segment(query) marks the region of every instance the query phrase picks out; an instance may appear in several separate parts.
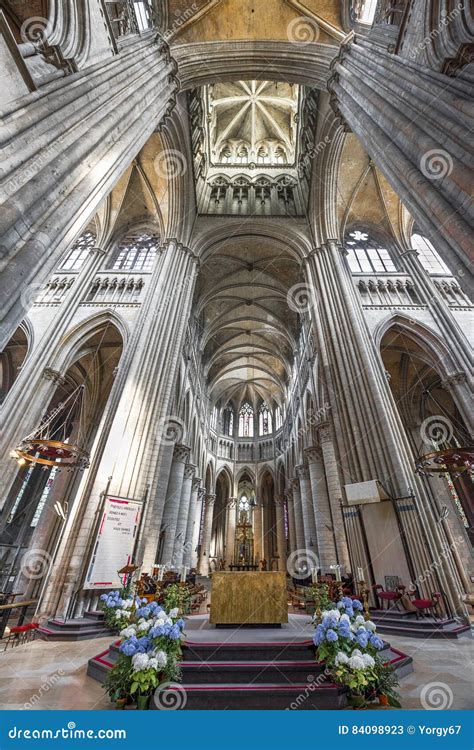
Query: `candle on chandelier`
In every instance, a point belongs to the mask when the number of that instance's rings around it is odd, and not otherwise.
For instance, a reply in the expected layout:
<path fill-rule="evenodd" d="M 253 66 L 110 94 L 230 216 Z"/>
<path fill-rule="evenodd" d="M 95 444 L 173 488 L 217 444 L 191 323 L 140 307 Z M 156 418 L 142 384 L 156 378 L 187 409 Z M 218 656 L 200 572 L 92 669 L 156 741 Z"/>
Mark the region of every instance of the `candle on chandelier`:
<path fill-rule="evenodd" d="M 158 581 L 162 581 L 163 579 L 163 575 L 164 571 L 163 570 L 163 566 L 159 565 L 158 568 Z"/>
<path fill-rule="evenodd" d="M 364 572 L 362 567 L 358 567 L 357 569 L 358 581 L 364 581 Z"/>
<path fill-rule="evenodd" d="M 336 565 L 335 568 L 335 579 L 337 582 L 341 582 L 341 569 L 339 565 Z"/>
<path fill-rule="evenodd" d="M 181 579 L 180 577 L 181 582 L 186 582 L 187 567 L 183 566 L 181 568 Z"/>
<path fill-rule="evenodd" d="M 317 583 L 317 568 L 315 567 L 313 567 L 311 571 L 312 578 L 312 582 L 315 583 Z"/>

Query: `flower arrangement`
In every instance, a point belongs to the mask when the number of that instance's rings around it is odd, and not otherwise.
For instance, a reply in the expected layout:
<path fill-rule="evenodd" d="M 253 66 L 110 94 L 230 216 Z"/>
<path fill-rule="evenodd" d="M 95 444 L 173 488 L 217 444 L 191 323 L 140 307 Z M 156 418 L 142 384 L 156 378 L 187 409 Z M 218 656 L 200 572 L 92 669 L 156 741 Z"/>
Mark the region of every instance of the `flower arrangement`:
<path fill-rule="evenodd" d="M 105 686 L 112 700 L 136 700 L 138 708 L 147 708 L 152 693 L 162 681 L 180 681 L 181 646 L 184 622 L 179 616 L 177 607 L 167 612 L 156 602 L 148 603 L 146 599 L 134 598 L 132 607 L 125 609 L 131 613 L 120 633 L 121 639 L 119 658 L 109 674 Z M 115 604 L 121 597 L 114 591 L 111 600 L 104 599 L 104 605 L 115 611 L 121 611 L 123 604 Z M 120 615 L 115 621 L 122 620 Z"/>
<path fill-rule="evenodd" d="M 335 606 L 322 612 L 320 621 L 317 625 L 313 640 L 317 650 L 317 659 L 325 661 L 335 681 L 349 688 L 351 701 L 356 705 L 365 705 L 367 697 L 376 690 L 382 668 L 386 677 L 389 670 L 393 672 L 392 668 L 384 663 L 377 655 L 384 646 L 383 640 L 376 634 L 376 625 L 370 620 L 366 620 L 363 614 L 363 606 L 361 602 L 347 597 L 343 597 Z"/>
<path fill-rule="evenodd" d="M 136 596 L 124 594 L 124 592 L 117 591 L 113 591 L 101 595 L 99 599 L 99 607 L 104 613 L 104 619 L 107 626 L 111 629 L 117 632 L 124 628 L 133 616 L 135 611 L 147 601 Z"/>

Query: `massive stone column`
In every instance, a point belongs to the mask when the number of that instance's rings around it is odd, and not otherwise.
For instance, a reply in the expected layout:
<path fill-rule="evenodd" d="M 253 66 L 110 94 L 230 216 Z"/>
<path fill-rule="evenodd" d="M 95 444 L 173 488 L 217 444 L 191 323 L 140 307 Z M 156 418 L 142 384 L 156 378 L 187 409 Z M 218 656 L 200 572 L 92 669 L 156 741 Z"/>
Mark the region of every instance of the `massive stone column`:
<path fill-rule="evenodd" d="M 277 540 L 278 564 L 278 570 L 284 571 L 286 567 L 286 541 L 285 530 L 284 507 L 285 499 L 282 495 L 275 497 L 276 534 Z"/>
<path fill-rule="evenodd" d="M 226 553 L 225 557 L 227 567 L 234 562 L 235 536 L 237 517 L 237 513 L 238 497 L 230 497 L 228 500 L 226 529 Z"/>
<path fill-rule="evenodd" d="M 191 567 L 198 569 L 198 563 L 201 549 L 202 533 L 204 517 L 206 488 L 201 486 L 198 490 L 197 497 L 196 518 L 193 531 L 192 544 Z"/>
<path fill-rule="evenodd" d="M 254 508 L 253 515 L 254 547 L 254 562 L 259 563 L 265 556 L 264 526 L 264 509 L 263 505 L 258 505 Z"/>
<path fill-rule="evenodd" d="M 451 558 L 442 553 L 449 542 L 436 520 L 430 501 L 415 474 L 412 453 L 385 376 L 381 359 L 371 340 L 343 253 L 337 242 L 330 240 L 313 251 L 307 262 L 308 279 L 311 290 L 325 289 L 325 303 L 318 306 L 316 298 L 312 309 L 314 323 L 320 346 L 321 361 L 328 390 L 328 396 L 338 441 L 338 452 L 344 483 L 352 483 L 377 478 L 386 486 L 393 497 L 403 498 L 415 494 L 415 500 L 421 523 L 426 529 L 428 544 L 420 543 L 420 562 L 415 573 L 421 577 L 424 569 L 429 569 L 434 560 L 443 560 L 438 572 L 441 586 L 448 596 L 454 609 L 461 613 L 466 611 L 462 599 L 465 593 L 462 582 Z M 424 578 L 419 587 L 428 596 L 429 587 Z M 400 554 L 404 554 L 400 538 Z"/>
<path fill-rule="evenodd" d="M 360 140 L 367 152 L 381 170 L 419 225 L 440 252 L 466 292 L 473 289 L 472 274 L 471 226 L 474 215 L 470 193 L 472 182 L 470 171 L 472 167 L 472 84 L 467 78 L 446 76 L 389 52 L 366 38 L 351 36 L 341 48 L 340 54 L 332 65 L 333 73 L 329 86 L 333 96 L 333 105 Z"/>
<path fill-rule="evenodd" d="M 305 550 L 306 548 L 303 515 L 302 502 L 300 490 L 299 480 L 296 478 L 292 480 L 293 507 L 294 511 L 295 526 L 296 548 L 298 550 Z"/>
<path fill-rule="evenodd" d="M 198 573 L 201 575 L 208 576 L 209 572 L 209 556 L 211 540 L 212 527 L 214 507 L 216 498 L 216 494 L 207 492 L 203 500 L 204 506 L 204 516 L 200 551 L 198 563 Z"/>
<path fill-rule="evenodd" d="M 332 438 L 330 424 L 324 422 L 318 424 L 318 436 L 321 449 L 324 466 L 324 472 L 332 520 L 333 535 L 336 546 L 337 563 L 341 565 L 345 572 L 351 571 L 351 567 L 341 506 L 342 500 L 342 490 L 340 482 L 334 444 Z M 309 455 L 308 462 L 310 462 Z"/>
<path fill-rule="evenodd" d="M 199 518 L 197 517 L 198 497 L 198 493 L 201 482 L 201 477 L 194 477 L 192 481 L 192 485 L 190 498 L 189 509 L 186 526 L 184 549 L 183 559 L 183 563 L 189 570 L 192 566 L 194 528 L 196 523 L 199 524 Z"/>
<path fill-rule="evenodd" d="M 149 281 L 148 291 L 140 310 L 138 319 L 121 359 L 119 368 L 92 451 L 90 470 L 86 472 L 70 515 L 54 574 L 45 596 L 44 610 L 65 609 L 73 591 L 80 590 L 85 573 L 96 516 L 103 492 L 139 500 L 148 498 L 136 559 L 149 571 L 155 562 L 160 532 L 164 500 L 168 483 L 173 446 L 183 438 L 183 428 L 170 412 L 175 390 L 176 375 L 185 335 L 197 271 L 196 260 L 190 250 L 172 239 L 164 244 L 162 262 L 157 264 Z M 61 606 L 55 601 L 62 592 Z"/>
<path fill-rule="evenodd" d="M 183 495 L 185 494 L 184 485 L 185 470 L 190 453 L 190 448 L 181 444 L 177 444 L 174 449 L 173 457 L 162 518 L 162 534 L 164 531 L 164 542 L 162 548 L 159 562 L 169 568 L 176 568 L 175 559 L 173 553 L 175 548 L 178 518 Z M 189 489 L 190 480 L 188 480 L 186 489 Z"/>
<path fill-rule="evenodd" d="M 41 92 L 34 92 L 11 103 L 2 123 L 3 159 L 3 202 L 1 232 L 2 258 L 0 264 L 0 296 L 5 301 L 0 328 L 0 351 L 26 314 L 22 302 L 28 286 L 44 282 L 57 264 L 65 246 L 71 243 L 97 210 L 99 205 L 172 107 L 177 86 L 174 76 L 175 66 L 167 48 L 150 35 L 134 39 L 116 55 L 76 73 L 73 80 L 69 77 L 58 79 Z"/>
<path fill-rule="evenodd" d="M 310 480 L 310 473 L 307 465 L 303 464 L 295 467 L 299 479 L 300 489 L 301 504 L 303 519 L 305 542 L 305 548 L 310 549 L 316 552 L 318 544 L 318 534 L 316 526 L 315 516 L 314 499 L 312 495 L 312 483 Z"/>
<path fill-rule="evenodd" d="M 295 518 L 294 513 L 293 498 L 293 494 L 291 488 L 289 488 L 285 491 L 286 499 L 288 520 L 289 550 L 290 554 L 297 548 L 296 539 Z"/>
<path fill-rule="evenodd" d="M 312 447 L 304 450 L 308 463 L 314 511 L 316 523 L 317 544 L 321 573 L 325 574 L 330 572 L 330 566 L 337 563 L 333 532 L 333 520 L 330 507 L 326 483 L 325 470 L 322 453 L 318 447 Z"/>

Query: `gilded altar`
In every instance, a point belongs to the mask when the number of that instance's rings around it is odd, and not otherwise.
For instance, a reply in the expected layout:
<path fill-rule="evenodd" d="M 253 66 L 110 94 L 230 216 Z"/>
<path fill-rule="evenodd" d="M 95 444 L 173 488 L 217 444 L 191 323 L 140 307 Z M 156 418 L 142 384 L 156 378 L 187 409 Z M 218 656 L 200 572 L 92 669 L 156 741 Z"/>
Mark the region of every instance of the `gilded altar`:
<path fill-rule="evenodd" d="M 218 571 L 213 574 L 212 581 L 210 615 L 210 624 L 221 625 L 280 625 L 288 622 L 288 612 L 286 582 L 286 573 L 278 571 L 263 571 L 259 572 L 247 571 Z"/>

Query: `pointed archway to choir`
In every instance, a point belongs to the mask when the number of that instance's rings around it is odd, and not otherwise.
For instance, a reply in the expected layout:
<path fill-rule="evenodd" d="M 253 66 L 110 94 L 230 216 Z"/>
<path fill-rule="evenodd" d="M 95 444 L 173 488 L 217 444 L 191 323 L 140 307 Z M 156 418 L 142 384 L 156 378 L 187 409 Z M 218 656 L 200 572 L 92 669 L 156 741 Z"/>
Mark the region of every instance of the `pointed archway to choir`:
<path fill-rule="evenodd" d="M 6 497 L 0 530 L 0 540 L 3 551 L 1 586 L 14 578 L 14 590 L 25 592 L 31 598 L 43 591 L 44 582 L 48 574 L 63 533 L 67 514 L 73 510 L 84 477 L 80 471 L 61 469 L 60 463 L 52 467 L 23 462 L 19 467 Z M 109 320 L 102 320 L 77 336 L 73 348 L 63 352 L 64 374 L 57 373 L 50 381 L 50 395 L 41 412 L 43 416 L 59 412 L 52 424 L 53 438 L 73 443 L 80 435 L 83 447 L 92 454 L 100 433 L 101 421 L 114 381 L 115 373 L 123 351 L 123 338 L 117 327 Z M 79 412 L 71 408 L 65 413 L 60 406 L 70 398 L 74 401 L 79 388 L 83 390 Z M 27 553 L 28 548 L 39 551 L 39 559 L 35 562 L 30 560 Z M 58 501 L 63 509 L 64 518 L 52 511 Z M 61 435 L 56 437 L 55 429 L 60 427 Z M 38 570 L 31 574 L 36 563 Z"/>
<path fill-rule="evenodd" d="M 466 380 L 461 373 L 454 371 L 450 352 L 436 334 L 425 326 L 418 325 L 399 316 L 392 323 L 384 326 L 385 330 L 380 339 L 380 351 L 393 396 L 410 445 L 414 462 L 423 455 L 438 451 L 473 444 L 469 428 L 469 412 L 466 408 L 469 398 Z M 474 517 L 471 499 L 472 483 L 466 473 L 451 475 L 439 475 L 434 488 L 432 479 L 423 478 L 427 493 L 431 495 L 449 544 L 460 535 L 472 538 Z M 457 566 L 461 576 L 468 560 Z"/>

